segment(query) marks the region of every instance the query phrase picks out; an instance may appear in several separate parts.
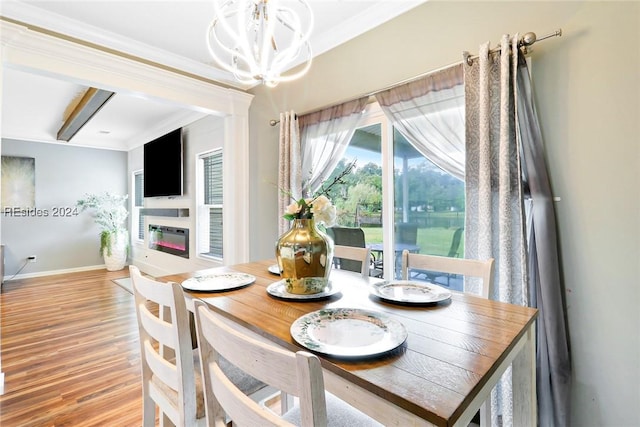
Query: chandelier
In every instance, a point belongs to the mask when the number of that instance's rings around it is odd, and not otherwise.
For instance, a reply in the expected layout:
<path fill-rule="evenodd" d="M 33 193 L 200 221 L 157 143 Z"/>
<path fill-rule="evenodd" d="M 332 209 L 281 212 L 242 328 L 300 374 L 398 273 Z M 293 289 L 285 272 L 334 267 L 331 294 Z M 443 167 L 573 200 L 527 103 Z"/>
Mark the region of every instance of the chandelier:
<path fill-rule="evenodd" d="M 309 40 L 313 25 L 313 14 L 306 0 L 214 0 L 214 17 L 208 28 L 207 45 L 210 53 L 217 64 L 225 70 L 231 72 L 239 82 L 247 84 L 261 83 L 274 88 L 278 83 L 294 80 L 305 74 L 311 66 L 312 56 Z M 288 70 L 298 64 L 304 64 L 300 70 L 286 74 Z"/>

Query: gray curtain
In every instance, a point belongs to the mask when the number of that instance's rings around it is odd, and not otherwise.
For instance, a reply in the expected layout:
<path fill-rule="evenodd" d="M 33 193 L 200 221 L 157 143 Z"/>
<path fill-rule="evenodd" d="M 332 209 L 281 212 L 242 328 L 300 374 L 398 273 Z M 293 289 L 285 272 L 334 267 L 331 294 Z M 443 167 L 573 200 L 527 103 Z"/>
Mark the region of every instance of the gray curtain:
<path fill-rule="evenodd" d="M 289 221 L 282 217 L 288 205 L 292 202 L 292 198 L 299 199 L 302 195 L 301 164 L 301 152 L 299 132 L 299 127 L 296 114 L 292 111 L 280 113 L 279 159 L 279 170 L 278 183 L 279 193 L 278 202 L 279 224 L 279 234 L 283 233 L 289 229 Z"/>
<path fill-rule="evenodd" d="M 465 60 L 466 144 L 466 226 L 465 256 L 471 258 L 496 258 L 496 280 L 490 298 L 515 304 L 537 307 L 539 311 L 537 330 L 537 393 L 539 426 L 560 427 L 569 425 L 569 393 L 571 370 L 561 281 L 553 200 L 544 157 L 543 144 L 534 105 L 526 62 L 518 47 L 518 36 L 510 37 L 506 35 L 501 38 L 500 54 L 490 51 L 488 43 L 481 45 L 478 57 L 470 66 Z M 511 371 L 507 371 L 491 396 L 491 425 L 513 426 L 511 384 Z"/>
<path fill-rule="evenodd" d="M 571 367 L 562 285 L 559 263 L 556 220 L 551 187 L 546 165 L 542 138 L 538 119 L 534 104 L 529 72 L 526 61 L 521 54 L 518 59 L 517 88 L 517 122 L 518 134 L 521 139 L 525 196 L 529 204 L 527 223 L 529 232 L 528 253 L 529 257 L 528 264 L 530 292 L 532 299 L 531 306 L 539 308 L 539 316 L 537 322 L 537 390 L 539 425 L 544 427 L 569 426 L 570 404 Z"/>
<path fill-rule="evenodd" d="M 516 136 L 514 92 L 514 57 L 511 51 L 511 38 L 506 35 L 501 39 L 500 53 L 491 53 L 488 42 L 480 46 L 477 60 L 470 65 L 465 62 L 466 158 L 465 186 L 466 190 L 465 241 L 465 257 L 480 259 L 495 258 L 495 281 L 489 298 L 519 305 L 528 305 L 528 287 L 526 271 L 526 253 L 520 159 Z M 491 425 L 513 426 L 511 369 L 508 369 L 492 392 L 491 403 Z M 464 285 L 477 292 L 475 283 L 468 281 Z"/>

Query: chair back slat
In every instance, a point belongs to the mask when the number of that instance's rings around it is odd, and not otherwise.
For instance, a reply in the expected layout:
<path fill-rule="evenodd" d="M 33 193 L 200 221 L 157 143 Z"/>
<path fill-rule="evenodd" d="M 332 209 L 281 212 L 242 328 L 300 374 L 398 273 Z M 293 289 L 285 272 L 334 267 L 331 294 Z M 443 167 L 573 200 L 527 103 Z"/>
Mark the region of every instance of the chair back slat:
<path fill-rule="evenodd" d="M 193 351 L 188 313 L 182 288 L 178 283 L 165 283 L 143 276 L 136 266 L 129 266 L 133 287 L 140 340 L 143 390 L 143 426 L 155 426 L 155 406 L 157 405 L 162 415 L 169 418 L 176 426 L 197 425 L 197 405 Z"/>
<path fill-rule="evenodd" d="M 334 245 L 334 258 L 338 258 L 341 260 L 345 260 L 358 261 L 360 264 L 360 271 L 363 277 L 367 278 L 369 275 L 371 252 L 369 248 L 338 245 Z"/>
<path fill-rule="evenodd" d="M 466 277 L 477 277 L 482 279 L 481 297 L 488 298 L 492 291 L 493 281 L 494 259 L 478 260 L 437 256 L 411 253 L 405 250 L 402 254 L 402 279 L 408 281 L 410 270 L 417 269 L 445 273 L 462 275 Z"/>

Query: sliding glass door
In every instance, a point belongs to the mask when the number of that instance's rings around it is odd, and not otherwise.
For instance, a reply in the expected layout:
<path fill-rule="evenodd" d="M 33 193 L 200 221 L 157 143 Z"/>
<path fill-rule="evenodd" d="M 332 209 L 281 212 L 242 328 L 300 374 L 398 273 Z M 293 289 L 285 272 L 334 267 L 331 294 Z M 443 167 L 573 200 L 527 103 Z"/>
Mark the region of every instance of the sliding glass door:
<path fill-rule="evenodd" d="M 331 178 L 341 172 L 349 162 L 356 161 L 356 168 L 331 195 L 338 212 L 338 225 L 342 227 L 359 228 L 364 231 L 365 245 L 371 248 L 377 272 L 382 272 L 387 280 L 400 278 L 402 250 L 407 250 L 418 253 L 446 256 L 461 257 L 464 252 L 463 228 L 464 224 L 464 183 L 436 166 L 418 151 L 392 126 L 375 103 L 368 106 L 364 122 L 352 137 L 344 157 L 335 169 Z M 456 284 L 449 281 L 443 285 L 455 288 Z M 418 276 L 411 279 L 429 279 L 425 277 Z"/>

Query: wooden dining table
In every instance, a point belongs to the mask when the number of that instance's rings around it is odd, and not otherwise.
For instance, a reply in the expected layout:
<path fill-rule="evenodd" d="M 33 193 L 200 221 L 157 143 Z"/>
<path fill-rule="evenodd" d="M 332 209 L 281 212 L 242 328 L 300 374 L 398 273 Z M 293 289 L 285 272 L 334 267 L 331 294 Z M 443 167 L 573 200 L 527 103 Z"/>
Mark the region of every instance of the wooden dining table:
<path fill-rule="evenodd" d="M 300 317 L 315 311 L 328 308 L 353 308 L 374 311 L 400 322 L 408 332 L 407 340 L 396 348 L 385 353 L 368 357 L 342 358 L 319 353 L 327 390 L 387 426 L 431 425 L 442 426 L 467 426 L 508 367 L 512 367 L 513 408 L 514 426 L 536 426 L 535 345 L 535 321 L 538 314 L 537 309 L 488 300 L 468 294 L 453 292 L 449 299 L 430 305 L 400 304 L 384 300 L 371 294 L 371 285 L 381 279 L 367 279 L 356 273 L 334 270 L 329 274 L 332 285 L 339 287 L 340 292 L 324 299 L 299 301 L 277 298 L 267 293 L 267 287 L 281 278 L 267 270 L 276 260 L 264 260 L 235 265 L 163 276 L 157 280 L 180 282 L 193 277 L 226 272 L 244 273 L 255 276 L 256 280 L 247 286 L 222 292 L 185 292 L 188 307 L 193 311 L 193 300 L 203 300 L 210 308 L 278 345 L 294 351 L 309 350 L 296 342 L 290 331 L 291 325 Z"/>

